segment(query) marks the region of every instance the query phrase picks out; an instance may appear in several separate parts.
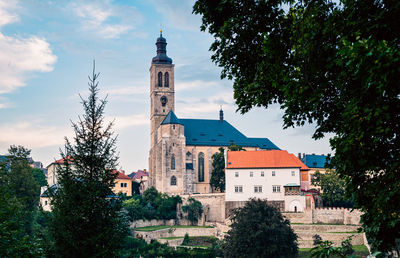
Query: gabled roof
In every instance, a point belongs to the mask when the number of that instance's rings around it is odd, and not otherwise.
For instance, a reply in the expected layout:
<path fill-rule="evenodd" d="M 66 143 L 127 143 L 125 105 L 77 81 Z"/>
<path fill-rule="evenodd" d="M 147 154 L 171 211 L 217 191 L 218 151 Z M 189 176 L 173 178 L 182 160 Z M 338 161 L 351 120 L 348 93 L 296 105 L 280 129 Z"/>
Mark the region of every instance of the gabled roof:
<path fill-rule="evenodd" d="M 278 150 L 280 149 L 267 138 L 249 138 L 247 137 L 225 120 L 222 121 L 218 120 L 196 119 L 181 119 L 179 120 L 184 126 L 184 132 L 186 139 L 186 145 L 199 146 L 229 146 L 233 143 L 240 146 L 245 147 L 258 147 L 261 149 L 273 149 Z"/>
<path fill-rule="evenodd" d="M 52 164 L 60 164 L 60 165 L 65 163 L 65 160 L 62 158 L 58 160 L 56 160 L 47 166 L 46 168 L 50 167 Z M 67 156 L 66 159 L 67 159 L 69 164 L 70 164 L 72 159 L 71 157 Z"/>
<path fill-rule="evenodd" d="M 309 170 L 309 168 L 298 159 L 295 155 L 291 154 L 284 150 L 268 150 L 264 151 L 227 151 L 227 164 L 226 168 L 290 168 L 300 168 L 300 170 Z"/>
<path fill-rule="evenodd" d="M 139 171 L 135 173 L 134 177 L 131 179 L 140 179 L 144 176 L 148 176 L 148 173 L 140 170 Z"/>
<path fill-rule="evenodd" d="M 166 117 L 164 119 L 161 123 L 161 125 L 170 124 L 182 124 L 178 118 L 176 116 L 172 110 L 170 110 Z"/>
<path fill-rule="evenodd" d="M 123 179 L 132 180 L 131 178 L 123 173 L 116 170 L 114 170 L 113 173 L 117 173 L 117 175 L 116 179 Z"/>
<path fill-rule="evenodd" d="M 313 168 L 325 168 L 327 156 L 325 155 L 306 154 L 302 159 L 301 159 L 303 163 L 305 163 L 308 167 Z"/>

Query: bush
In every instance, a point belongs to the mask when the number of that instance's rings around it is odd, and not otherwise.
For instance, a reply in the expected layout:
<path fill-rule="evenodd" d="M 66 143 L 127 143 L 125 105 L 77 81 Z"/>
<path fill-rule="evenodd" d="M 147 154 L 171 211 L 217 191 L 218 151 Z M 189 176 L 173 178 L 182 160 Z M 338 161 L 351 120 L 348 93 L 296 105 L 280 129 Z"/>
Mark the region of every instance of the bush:
<path fill-rule="evenodd" d="M 187 214 L 186 218 L 192 223 L 192 225 L 198 222 L 198 219 L 201 217 L 203 210 L 201 202 L 198 201 L 193 198 L 189 198 L 188 200 L 188 204 L 182 206 L 182 210 Z"/>
<path fill-rule="evenodd" d="M 186 233 L 184 236 L 184 237 L 183 241 L 181 245 L 187 245 L 189 242 L 189 235 Z"/>
<path fill-rule="evenodd" d="M 166 194 L 162 194 L 158 192 L 155 188 L 151 187 L 144 192 L 143 197 L 140 195 L 133 195 L 131 199 L 123 200 L 123 206 L 127 212 L 129 217 L 131 221 L 142 219 L 146 220 L 157 219 L 177 219 L 177 205 L 183 202 L 179 196 L 169 196 Z"/>

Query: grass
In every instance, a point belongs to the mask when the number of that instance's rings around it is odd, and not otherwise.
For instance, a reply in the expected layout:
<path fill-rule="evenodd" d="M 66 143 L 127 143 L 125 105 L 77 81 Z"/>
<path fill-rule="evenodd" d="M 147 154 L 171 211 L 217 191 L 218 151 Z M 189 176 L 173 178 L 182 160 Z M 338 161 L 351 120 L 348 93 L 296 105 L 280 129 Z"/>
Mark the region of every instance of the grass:
<path fill-rule="evenodd" d="M 194 237 L 189 237 L 189 241 L 184 245 L 187 246 L 191 246 L 195 247 L 208 248 L 212 247 L 212 243 L 216 241 L 217 239 L 216 237 L 212 236 L 192 236 Z"/>
<path fill-rule="evenodd" d="M 183 239 L 183 237 L 164 237 L 159 239 L 172 240 L 179 239 Z"/>
<path fill-rule="evenodd" d="M 368 255 L 369 255 L 369 253 L 367 247 L 364 245 L 354 245 L 353 247 L 354 251 L 353 255 L 356 257 L 364 257 Z M 299 248 L 299 258 L 307 258 L 311 257 L 311 253 L 310 252 L 311 248 Z"/>
<path fill-rule="evenodd" d="M 154 226 L 142 227 L 136 228 L 133 230 L 138 231 L 154 231 L 163 229 L 176 228 L 214 228 L 211 226 L 187 226 L 181 225 L 169 226 L 162 225 L 158 226 Z"/>

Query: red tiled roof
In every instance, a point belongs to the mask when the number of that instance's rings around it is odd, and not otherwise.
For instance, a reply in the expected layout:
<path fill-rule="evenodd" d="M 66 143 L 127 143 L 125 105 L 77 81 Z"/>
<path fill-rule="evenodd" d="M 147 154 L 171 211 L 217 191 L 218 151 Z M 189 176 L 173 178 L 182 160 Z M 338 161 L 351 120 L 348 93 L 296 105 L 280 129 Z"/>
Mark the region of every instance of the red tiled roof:
<path fill-rule="evenodd" d="M 114 170 L 113 173 L 117 173 L 117 179 L 123 179 L 132 180 L 131 178 L 123 173 L 116 170 Z"/>
<path fill-rule="evenodd" d="M 280 168 L 278 167 L 287 168 L 291 168 L 298 167 L 302 170 L 308 170 L 310 169 L 295 156 L 296 155 L 291 154 L 284 150 L 269 150 L 265 151 L 227 151 L 227 168 Z"/>
<path fill-rule="evenodd" d="M 141 179 L 142 176 L 148 176 L 148 173 L 140 170 L 138 171 L 137 171 L 133 177 L 134 181 L 136 179 Z"/>

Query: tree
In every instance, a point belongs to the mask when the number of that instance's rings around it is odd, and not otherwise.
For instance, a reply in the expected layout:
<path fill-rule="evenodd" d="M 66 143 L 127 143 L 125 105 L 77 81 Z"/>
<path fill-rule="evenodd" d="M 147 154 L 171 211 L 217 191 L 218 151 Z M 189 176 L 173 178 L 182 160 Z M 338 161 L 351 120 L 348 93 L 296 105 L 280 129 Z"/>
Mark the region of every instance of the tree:
<path fill-rule="evenodd" d="M 183 206 L 182 207 L 183 212 L 187 213 L 186 218 L 193 224 L 197 223 L 203 212 L 203 208 L 201 202 L 193 198 L 189 198 L 187 204 Z"/>
<path fill-rule="evenodd" d="M 31 214 L 31 211 L 27 212 L 24 204 L 22 204 L 20 199 L 15 196 L 15 189 L 10 188 L 10 169 L 8 161 L 4 162 L 0 162 L 0 248 L 0 257 L 31 257 L 39 255 L 38 251 L 33 240 L 29 235 L 27 231 L 26 216 Z"/>
<path fill-rule="evenodd" d="M 292 229 L 288 220 L 284 218 L 278 209 L 272 206 L 269 206 L 265 200 L 255 199 L 250 199 L 244 207 L 233 210 L 231 217 L 232 223 L 231 228 L 225 237 L 224 253 L 226 257 L 297 257 L 298 252 L 297 241 L 297 236 Z"/>
<path fill-rule="evenodd" d="M 8 151 L 9 152 L 8 159 L 9 171 L 7 175 L 7 179 L 11 193 L 18 201 L 21 206 L 22 210 L 24 214 L 21 219 L 22 223 L 23 223 L 25 228 L 25 232 L 31 236 L 33 232 L 32 229 L 34 214 L 37 208 L 39 199 L 39 194 L 38 189 L 40 188 L 33 176 L 32 172 L 32 168 L 29 166 L 28 159 L 30 151 L 22 146 L 17 146 L 11 145 Z"/>
<path fill-rule="evenodd" d="M 326 169 L 328 170 L 324 173 L 320 173 L 318 170 L 313 176 L 312 181 L 312 185 L 321 187 L 322 192 L 321 196 L 323 201 L 324 206 L 333 207 L 340 207 L 353 208 L 353 202 L 346 197 L 345 190 L 345 181 L 342 177 L 341 179 L 336 172 L 330 169 Z"/>
<path fill-rule="evenodd" d="M 116 174 L 112 172 L 116 168 L 118 159 L 115 146 L 116 139 L 113 135 L 112 129 L 113 123 L 104 124 L 104 110 L 106 103 L 106 99 L 100 100 L 98 96 L 99 90 L 97 81 L 99 74 L 95 72 L 95 67 L 93 67 L 93 73 L 89 80 L 89 96 L 87 100 L 81 97 L 84 110 L 83 118 L 79 117 L 78 123 L 71 122 L 75 133 L 72 144 L 66 137 L 65 150 L 60 152 L 65 163 L 57 167 L 59 187 L 52 195 L 51 200 L 53 207 L 53 217 L 51 225 L 51 232 L 54 239 L 56 255 L 66 257 L 96 257 L 112 257 L 117 254 L 128 231 L 127 220 L 121 211 L 121 203 L 110 190 L 115 184 Z"/>
<path fill-rule="evenodd" d="M 400 238 L 400 225 L 398 204 L 400 200 L 399 176 L 400 136 L 400 47 L 400 21 L 392 17 L 400 17 L 400 2 L 392 0 L 367 1 L 353 0 L 332 1 L 320 0 L 254 0 L 250 1 L 230 0 L 198 0 L 194 6 L 194 13 L 202 15 L 201 30 L 210 32 L 215 39 L 210 48 L 214 53 L 211 59 L 223 68 L 221 76 L 233 80 L 234 96 L 240 112 L 245 113 L 255 106 L 268 107 L 273 104 L 279 105 L 283 112 L 284 128 L 312 123 L 317 127 L 312 138 L 319 139 L 328 133 L 333 133 L 330 143 L 335 155 L 330 162 L 338 174 L 346 180 L 347 193 L 353 197 L 356 208 L 360 208 L 364 213 L 362 217 L 363 227 L 374 249 L 390 250 L 396 246 L 395 241 Z"/>
<path fill-rule="evenodd" d="M 226 191 L 225 190 L 225 163 L 224 154 L 224 150 L 221 146 L 221 148 L 219 148 L 219 153 L 215 153 L 212 157 L 212 172 L 210 182 L 211 186 L 216 189 L 222 192 Z"/>
<path fill-rule="evenodd" d="M 46 176 L 44 174 L 42 169 L 36 168 L 32 168 L 32 172 L 33 176 L 39 187 L 39 189 L 40 191 L 40 187 L 45 186 L 47 185 Z"/>
<path fill-rule="evenodd" d="M 226 191 L 225 190 L 225 163 L 224 152 L 224 148 L 220 147 L 222 148 L 219 148 L 219 153 L 215 153 L 212 157 L 213 162 L 212 163 L 212 173 L 210 181 L 210 184 L 216 189 L 222 192 Z M 227 148 L 231 151 L 246 151 L 241 146 L 237 145 L 232 142 L 230 146 Z"/>

